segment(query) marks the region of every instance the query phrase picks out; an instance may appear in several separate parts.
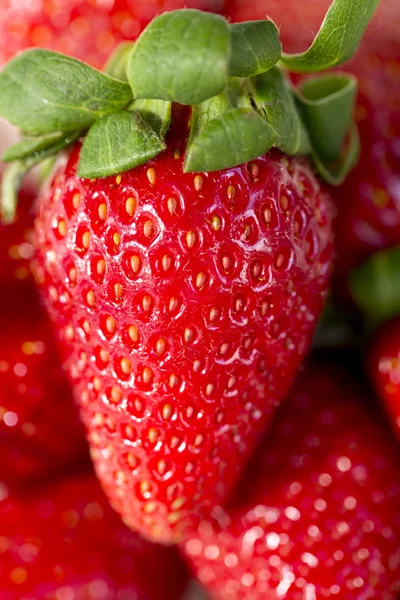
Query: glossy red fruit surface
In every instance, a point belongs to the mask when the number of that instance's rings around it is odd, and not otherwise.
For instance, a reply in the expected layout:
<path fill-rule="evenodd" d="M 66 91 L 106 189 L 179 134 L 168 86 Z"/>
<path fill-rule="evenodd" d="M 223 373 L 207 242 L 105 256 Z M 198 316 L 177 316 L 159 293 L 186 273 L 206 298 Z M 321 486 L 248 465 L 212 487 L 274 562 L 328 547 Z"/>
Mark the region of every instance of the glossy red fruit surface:
<path fill-rule="evenodd" d="M 153 538 L 168 540 L 176 536 L 185 518 L 207 510 L 228 493 L 278 403 L 283 398 L 310 343 L 310 337 L 328 286 L 332 248 L 330 203 L 305 160 L 287 159 L 276 151 L 246 165 L 223 172 L 197 175 L 183 174 L 182 167 L 186 131 L 177 120 L 168 142 L 168 150 L 143 166 L 115 177 L 91 181 L 75 177 L 79 148 L 59 164 L 51 183 L 42 195 L 37 223 L 38 244 L 37 273 L 53 320 L 57 328 L 90 438 L 97 471 L 113 504 L 130 524 Z"/>
<path fill-rule="evenodd" d="M 8 0 L 0 0 L 0 64 L 9 60 L 14 54 L 29 47 L 42 47 L 74 56 L 101 69 L 119 41 L 135 39 L 151 19 L 161 12 L 187 7 L 213 11 L 222 10 L 224 0 L 148 0 L 56 0 L 36 0 L 32 1 Z"/>
<path fill-rule="evenodd" d="M 226 510 L 215 508 L 213 520 L 201 523 L 183 546 L 196 574 L 216 600 L 321 600 L 325 598 L 341 600 L 381 599 L 396 600 L 400 589 L 400 486 L 399 477 L 400 458 L 396 446 L 380 417 L 369 403 L 368 394 L 341 369 L 311 364 L 296 384 L 289 400 L 280 410 L 279 414 L 251 468 L 239 486 L 237 497 Z"/>
<path fill-rule="evenodd" d="M 0 515 L 1 527 L 0 550 L 0 587 L 2 600 L 23 600 L 34 599 L 63 600 L 179 600 L 187 582 L 187 575 L 184 567 L 174 551 L 145 541 L 128 529 L 110 507 L 94 475 L 90 473 L 53 483 L 20 498 L 7 494 L 6 488 L 1 487 Z"/>
<path fill-rule="evenodd" d="M 349 307 L 349 295 L 347 289 L 348 271 L 362 262 L 373 252 L 400 243 L 400 42 L 398 34 L 400 23 L 400 5 L 397 0 L 381 0 L 377 11 L 364 37 L 358 52 L 350 62 L 341 68 L 354 73 L 359 79 L 359 95 L 356 116 L 360 130 L 362 143 L 362 152 L 359 165 L 340 188 L 333 194 L 339 208 L 336 229 L 337 263 L 334 289 L 336 300 L 344 306 Z M 272 0 L 251 3 L 244 0 L 235 0 L 228 5 L 229 16 L 234 20 L 262 19 L 269 15 L 279 27 L 284 50 L 288 52 L 302 52 L 311 43 L 329 5 L 329 0 L 310 0 L 300 3 L 296 0 Z"/>
<path fill-rule="evenodd" d="M 396 433 L 400 438 L 400 320 L 396 319 L 381 326 L 371 339 L 369 350 L 368 363 L 368 374 L 374 385 L 378 395 L 384 403 L 387 409 Z"/>

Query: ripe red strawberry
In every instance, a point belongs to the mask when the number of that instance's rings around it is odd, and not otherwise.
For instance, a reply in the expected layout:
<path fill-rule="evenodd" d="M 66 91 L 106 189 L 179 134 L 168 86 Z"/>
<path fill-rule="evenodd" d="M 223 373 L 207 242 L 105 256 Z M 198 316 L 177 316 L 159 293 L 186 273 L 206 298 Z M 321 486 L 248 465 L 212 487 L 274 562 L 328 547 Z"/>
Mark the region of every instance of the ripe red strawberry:
<path fill-rule="evenodd" d="M 334 290 L 336 300 L 345 306 L 349 305 L 347 282 L 349 270 L 360 264 L 374 251 L 392 246 L 400 242 L 400 161 L 399 157 L 400 123 L 400 43 L 398 33 L 400 25 L 400 7 L 397 0 L 381 0 L 378 10 L 369 26 L 356 56 L 343 69 L 354 73 L 359 79 L 360 91 L 356 116 L 358 121 L 362 140 L 362 153 L 359 165 L 334 195 L 338 208 L 336 235 L 337 258 Z M 228 7 L 228 13 L 233 20 L 262 19 L 268 14 L 279 25 L 284 49 L 289 52 L 303 51 L 312 40 L 312 32 L 317 32 L 330 0 L 309 0 L 300 4 L 297 0 L 269 0 L 265 2 L 250 3 L 245 0 L 235 0 Z"/>
<path fill-rule="evenodd" d="M 59 164 L 51 184 L 42 195 L 37 223 L 38 243 L 37 272 L 50 312 L 66 350 L 68 366 L 87 427 L 98 474 L 114 506 L 131 526 L 157 539 L 168 540 L 177 535 L 185 517 L 208 510 L 230 490 L 276 406 L 284 396 L 309 345 L 311 333 L 322 304 L 327 285 L 332 254 L 330 205 L 305 159 L 288 159 L 275 151 L 248 164 L 221 172 L 195 175 L 183 174 L 182 165 L 187 129 L 177 117 L 166 151 L 144 165 L 115 177 L 90 181 L 75 176 L 80 147 Z"/>
<path fill-rule="evenodd" d="M 383 401 L 387 408 L 396 432 L 400 437 L 400 320 L 396 319 L 381 326 L 371 339 L 369 349 L 368 366 L 368 373 L 375 387 L 377 394 Z"/>
<path fill-rule="evenodd" d="M 152 600 L 177 600 L 184 591 L 187 580 L 185 569 L 173 550 L 154 545 L 141 539 L 124 526 L 117 515 L 113 512 L 93 475 L 85 474 L 48 485 L 23 497 L 7 496 L 7 488 L 1 487 L 0 515 L 1 527 L 0 550 L 0 581 L 1 597 L 5 600 L 45 599 L 54 600 L 117 600 L 122 599 Z"/>
<path fill-rule="evenodd" d="M 159 13 L 187 6 L 204 10 L 217 11 L 222 9 L 224 0 L 149 0 L 108 0 L 100 2 L 96 0 L 38 0 L 34 2 L 21 2 L 13 0 L 0 0 L 0 65 L 3 64 L 19 51 L 35 46 L 47 48 L 77 57 L 88 62 L 97 68 L 101 68 L 118 42 L 135 39 L 146 24 Z"/>
<path fill-rule="evenodd" d="M 368 404 L 370 399 L 363 389 L 342 370 L 313 363 L 296 386 L 289 401 L 283 406 L 252 467 L 240 485 L 237 496 L 226 510 L 215 508 L 213 521 L 203 521 L 183 545 L 197 575 L 216 600 L 295 600 L 333 598 L 344 600 L 358 600 L 370 598 L 397 600 L 400 589 L 400 485 L 398 477 L 400 462 L 397 449 L 380 418 Z"/>

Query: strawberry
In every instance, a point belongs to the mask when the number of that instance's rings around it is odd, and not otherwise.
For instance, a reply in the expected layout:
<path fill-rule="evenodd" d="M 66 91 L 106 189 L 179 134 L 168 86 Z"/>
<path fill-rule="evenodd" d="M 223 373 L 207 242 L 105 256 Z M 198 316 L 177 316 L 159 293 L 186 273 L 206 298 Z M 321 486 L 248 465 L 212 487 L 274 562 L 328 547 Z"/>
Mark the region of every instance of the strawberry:
<path fill-rule="evenodd" d="M 87 452 L 84 434 L 66 377 L 62 370 L 58 358 L 48 317 L 40 306 L 36 291 L 33 286 L 4 283 L 7 299 L 1 298 L 0 325 L 0 450 L 2 458 L 0 466 L 0 479 L 14 486 L 25 484 L 31 479 L 42 478 L 78 461 L 84 460 Z M 23 294 L 24 304 L 18 301 L 18 294 Z"/>
<path fill-rule="evenodd" d="M 400 103 L 399 68 L 400 44 L 398 33 L 400 22 L 400 8 L 397 0 L 381 0 L 378 10 L 367 31 L 356 56 L 344 68 L 358 77 L 360 91 L 356 115 L 363 143 L 361 158 L 358 166 L 334 196 L 338 209 L 336 232 L 337 257 L 334 284 L 334 296 L 337 303 L 348 309 L 352 307 L 347 287 L 349 271 L 361 263 L 375 250 L 391 247 L 400 242 L 400 220 L 399 201 L 400 167 L 398 147 L 400 136 Z M 280 27 L 284 50 L 299 53 L 312 39 L 312 32 L 317 30 L 330 0 L 309 0 L 305 3 L 300 3 L 295 0 L 269 0 L 265 2 L 249 3 L 244 0 L 235 0 L 228 5 L 228 14 L 235 21 L 258 18 L 264 18 L 267 13 Z"/>
<path fill-rule="evenodd" d="M 216 600 L 276 600 L 283 598 L 290 600 L 336 598 L 343 600 L 358 600 L 369 598 L 396 600 L 400 587 L 400 487 L 398 476 L 400 463 L 398 451 L 364 389 L 344 371 L 331 365 L 311 363 L 296 385 L 289 400 L 281 409 L 252 466 L 240 485 L 240 491 L 225 509 L 215 508 L 212 520 L 202 522 L 194 532 L 188 535 L 183 546 L 196 574 Z"/>
<path fill-rule="evenodd" d="M 246 165 L 215 174 L 185 175 L 181 169 L 186 130 L 179 123 L 166 151 L 154 160 L 120 176 L 88 182 L 75 176 L 80 147 L 75 148 L 67 162 L 62 160 L 48 189 L 43 192 L 36 227 L 38 236 L 37 273 L 50 312 L 69 355 L 67 363 L 89 435 L 97 471 L 113 504 L 131 525 L 155 537 L 168 538 L 184 515 L 212 507 L 231 487 L 275 407 L 284 396 L 309 344 L 311 330 L 320 310 L 327 284 L 332 247 L 330 232 L 331 217 L 327 198 L 305 160 L 289 160 L 274 152 Z M 268 236 L 268 250 L 262 247 L 263 236 Z"/>
<path fill-rule="evenodd" d="M 375 387 L 376 393 L 383 401 L 386 406 L 394 426 L 396 432 L 400 437 L 400 321 L 398 318 L 384 324 L 374 334 L 369 344 L 368 369 L 368 373 Z"/>
<path fill-rule="evenodd" d="M 346 134 L 355 131 L 351 119 L 355 80 L 345 76 L 316 79 L 307 93 L 292 90 L 277 62 L 320 70 L 332 54 L 343 60 L 342 41 L 328 25 L 321 35 L 330 35 L 330 43 L 314 59 L 282 56 L 277 27 L 270 21 L 233 26 L 219 16 L 195 10 L 182 10 L 163 14 L 150 23 L 133 46 L 117 50 L 108 63 L 106 75 L 65 55 L 34 49 L 17 56 L 0 72 L 0 114 L 22 129 L 26 137 L 8 151 L 4 159 L 23 170 L 66 147 L 73 147 L 59 158 L 52 177 L 41 193 L 38 209 L 36 274 L 57 333 L 89 436 L 97 472 L 112 503 L 131 527 L 163 543 L 178 540 L 188 523 L 194 522 L 229 494 L 259 438 L 288 389 L 307 350 L 328 287 L 332 255 L 331 206 L 327 192 L 313 170 L 310 157 L 326 179 L 344 176 L 357 153 L 353 134 L 348 149 L 341 151 Z M 340 8 L 341 0 L 332 9 L 335 21 L 344 20 L 345 36 L 354 48 L 377 0 L 367 0 L 368 6 Z M 12 206 L 12 193 L 5 197 Z"/>
<path fill-rule="evenodd" d="M 141 600 L 178 600 L 184 590 L 187 580 L 185 569 L 174 551 L 149 543 L 127 529 L 110 507 L 94 476 L 90 473 L 78 475 L 53 483 L 22 497 L 8 495 L 5 486 L 1 487 L 0 516 L 2 527 L 2 535 L 0 539 L 0 579 L 1 597 L 5 600 L 45 599 L 96 600 L 136 599 Z"/>
<path fill-rule="evenodd" d="M 0 0 L 0 65 L 3 64 L 19 51 L 38 46 L 66 53 L 86 61 L 100 69 L 116 44 L 121 41 L 135 39 L 146 24 L 158 13 L 188 6 L 194 8 L 216 11 L 223 9 L 223 0 L 152 0 L 144 2 L 140 0 L 114 0 L 102 2 L 95 0 L 41 0 L 21 3 L 14 0 Z"/>

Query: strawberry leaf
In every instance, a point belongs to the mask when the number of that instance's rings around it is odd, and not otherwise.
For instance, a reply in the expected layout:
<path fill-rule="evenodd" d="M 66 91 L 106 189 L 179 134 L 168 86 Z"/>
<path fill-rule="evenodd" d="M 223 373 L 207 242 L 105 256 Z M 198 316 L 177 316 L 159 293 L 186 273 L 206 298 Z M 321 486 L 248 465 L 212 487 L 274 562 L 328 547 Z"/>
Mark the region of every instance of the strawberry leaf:
<path fill-rule="evenodd" d="M 15 144 L 9 147 L 4 153 L 2 159 L 5 162 L 11 162 L 16 160 L 23 159 L 31 155 L 42 151 L 50 147 L 64 139 L 65 134 L 61 133 L 56 133 L 52 134 L 49 134 L 45 136 L 35 137 L 28 137 L 24 138 Z"/>
<path fill-rule="evenodd" d="M 128 82 L 127 75 L 127 66 L 129 58 L 134 46 L 134 42 L 121 42 L 117 47 L 108 60 L 103 70 L 107 74 L 111 77 L 124 82 Z"/>
<path fill-rule="evenodd" d="M 307 80 L 301 85 L 300 92 L 297 96 L 298 105 L 304 122 L 306 124 L 313 147 L 323 161 L 331 162 L 337 160 L 340 155 L 345 137 L 350 125 L 354 113 L 357 90 L 357 79 L 349 75 L 338 73 L 318 77 Z"/>
<path fill-rule="evenodd" d="M 22 162 L 17 161 L 9 165 L 2 174 L 1 181 L 1 187 L 0 222 L 6 224 L 12 223 L 15 219 L 18 200 L 18 195 L 26 169 Z"/>
<path fill-rule="evenodd" d="M 351 292 L 356 302 L 360 308 L 373 324 L 377 324 L 388 320 L 400 314 L 400 279 L 399 275 L 400 267 L 400 245 L 391 249 L 377 252 L 371 255 L 369 259 L 359 267 L 353 271 L 350 277 L 350 286 Z"/>
<path fill-rule="evenodd" d="M 82 146 L 77 175 L 83 178 L 95 178 L 104 177 L 126 171 L 146 162 L 157 155 L 165 149 L 165 145 L 148 123 L 145 122 L 137 112 L 122 111 L 105 117 L 94 124 L 89 131 Z"/>
<path fill-rule="evenodd" d="M 309 49 L 305 53 L 293 54 L 282 54 L 282 63 L 292 72 L 307 73 L 326 70 L 331 67 L 342 64 L 351 58 L 357 49 L 364 32 L 378 5 L 379 0 L 334 0 L 329 9 L 318 33 Z"/>
<path fill-rule="evenodd" d="M 230 32 L 228 24 L 222 17 L 192 9 L 183 9 L 162 14 L 151 22 L 138 39 L 128 62 L 127 76 L 135 98 L 158 99 L 189 105 L 197 104 L 219 93 L 224 89 L 228 72 L 230 55 Z"/>
<path fill-rule="evenodd" d="M 257 77 L 253 80 L 254 92 L 254 100 L 260 112 L 265 115 L 268 121 L 277 134 L 277 138 L 275 142 L 274 146 L 286 153 L 292 155 L 310 153 L 311 148 L 307 133 L 299 114 L 296 106 L 290 83 L 284 73 L 279 68 L 274 68 L 269 71 Z"/>
<path fill-rule="evenodd" d="M 312 151 L 312 155 L 316 168 L 323 179 L 332 186 L 339 186 L 344 182 L 347 176 L 356 166 L 360 155 L 360 141 L 359 134 L 356 124 L 351 124 L 349 132 L 349 139 L 346 148 L 340 157 L 335 162 L 324 162 L 316 151 Z"/>
<path fill-rule="evenodd" d="M 188 146 L 184 168 L 184 172 L 208 172 L 220 170 L 232 167 L 254 159 L 262 155 L 272 147 L 276 134 L 267 122 L 257 112 L 250 108 L 239 107 L 231 109 L 211 119 L 200 127 L 199 132 L 194 136 Z M 196 114 L 197 106 L 191 119 L 196 120 Z"/>
<path fill-rule="evenodd" d="M 55 156 L 63 149 L 73 144 L 80 136 L 80 132 L 72 132 L 68 134 L 60 134 L 52 136 L 44 136 L 40 138 L 36 138 L 24 139 L 9 148 L 5 153 L 11 163 L 7 168 L 2 176 L 1 189 L 1 220 L 5 222 L 11 222 L 14 220 L 18 199 L 18 195 L 23 176 L 34 167 L 49 158 Z"/>
<path fill-rule="evenodd" d="M 129 111 L 135 111 L 139 113 L 143 120 L 147 122 L 162 140 L 163 140 L 169 128 L 171 120 L 171 112 L 172 106 L 170 102 L 159 100 L 134 100 L 129 107 Z"/>
<path fill-rule="evenodd" d="M 62 131 L 66 132 L 85 129 L 101 117 L 122 110 L 132 99 L 132 93 L 128 84 L 112 78 L 75 59 L 56 53 L 40 49 L 32 49 L 18 55 L 6 65 L 0 75 L 0 114 L 27 134 L 34 135 L 43 135 Z"/>
<path fill-rule="evenodd" d="M 231 25 L 232 52 L 229 69 L 230 76 L 239 77 L 247 77 L 254 76 L 267 71 L 273 67 L 279 60 L 281 56 L 281 44 L 279 38 L 279 32 L 275 24 L 271 21 L 266 20 L 264 21 L 255 21 L 239 23 Z"/>

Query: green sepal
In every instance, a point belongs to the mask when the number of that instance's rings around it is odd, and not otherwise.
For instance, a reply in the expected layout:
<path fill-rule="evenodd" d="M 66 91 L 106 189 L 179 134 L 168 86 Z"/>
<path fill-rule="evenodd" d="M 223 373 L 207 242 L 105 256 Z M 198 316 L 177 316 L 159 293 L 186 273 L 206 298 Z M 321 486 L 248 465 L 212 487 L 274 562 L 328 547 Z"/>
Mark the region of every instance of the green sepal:
<path fill-rule="evenodd" d="M 240 77 L 251 77 L 267 71 L 273 67 L 279 60 L 281 56 L 282 50 L 281 44 L 279 38 L 279 32 L 275 24 L 272 21 L 266 20 L 264 21 L 253 21 L 234 24 L 230 25 L 231 35 L 232 53 L 230 61 L 229 72 L 231 76 Z"/>
<path fill-rule="evenodd" d="M 376 326 L 381 323 L 400 315 L 400 245 L 391 249 L 380 251 L 373 254 L 359 267 L 350 274 L 350 289 L 353 297 L 371 325 Z"/>
<path fill-rule="evenodd" d="M 109 176 L 129 170 L 148 161 L 156 156 L 165 149 L 165 145 L 148 123 L 145 122 L 137 112 L 122 111 L 105 117 L 95 123 L 89 131 L 83 143 L 77 173 L 79 177 L 91 179 Z"/>
<path fill-rule="evenodd" d="M 358 128 L 354 122 L 350 127 L 348 136 L 349 138 L 345 148 L 341 155 L 336 161 L 329 163 L 323 161 L 317 152 L 313 151 L 312 156 L 316 167 L 321 177 L 328 183 L 333 186 L 340 186 L 345 180 L 347 176 L 356 166 L 359 159 L 361 146 Z"/>
<path fill-rule="evenodd" d="M 328 162 L 336 161 L 341 153 L 345 138 L 353 118 L 357 92 L 357 81 L 355 77 L 346 74 L 338 73 L 325 75 L 307 80 L 301 85 L 300 92 L 297 96 L 297 101 L 303 120 L 306 125 L 313 147 L 323 162 Z"/>
<path fill-rule="evenodd" d="M 22 181 L 27 169 L 21 161 L 16 161 L 9 165 L 2 174 L 1 181 L 1 192 L 0 215 L 0 222 L 4 224 L 9 224 L 15 221 L 18 200 L 18 196 Z"/>
<path fill-rule="evenodd" d="M 134 42 L 121 42 L 117 47 L 108 60 L 103 70 L 103 72 L 107 74 L 111 77 L 120 81 L 128 82 L 127 73 L 127 68 L 128 60 L 132 51 L 134 46 Z"/>
<path fill-rule="evenodd" d="M 246 87 L 232 79 L 230 85 L 224 93 L 192 108 L 191 131 L 184 166 L 184 172 L 190 172 L 217 171 L 235 166 L 257 158 L 269 150 L 272 146 L 276 138 L 276 133 L 264 118 L 251 107 L 250 98 Z"/>
<path fill-rule="evenodd" d="M 2 176 L 1 189 L 1 220 L 5 222 L 11 222 L 14 220 L 20 187 L 24 175 L 37 165 L 42 163 L 51 157 L 55 157 L 60 151 L 73 144 L 80 136 L 80 132 L 72 132 L 61 137 L 54 138 L 52 145 L 43 146 L 39 149 L 40 145 L 39 142 L 36 146 L 32 143 L 31 148 L 37 149 L 19 160 L 14 159 L 9 165 Z M 18 143 L 10 148 L 10 151 L 18 146 Z M 27 140 L 23 140 L 19 143 L 23 144 Z"/>
<path fill-rule="evenodd" d="M 147 122 L 162 140 L 164 139 L 168 131 L 171 121 L 171 116 L 172 106 L 171 102 L 160 100 L 134 100 L 129 107 L 129 111 L 135 111 L 139 113 L 143 120 Z"/>
<path fill-rule="evenodd" d="M 231 48 L 229 25 L 221 16 L 192 9 L 183 9 L 162 14 L 153 20 L 143 32 L 137 41 L 128 61 L 127 74 L 135 99 L 158 99 L 176 102 L 186 105 L 195 105 L 223 91 L 228 73 Z"/>
<path fill-rule="evenodd" d="M 104 116 L 118 111 L 127 106 L 132 99 L 132 92 L 128 84 L 114 79 L 71 57 L 41 49 L 32 49 L 19 54 L 6 65 L 0 74 L 0 115 L 29 135 L 44 135 L 61 131 L 66 132 L 85 129 L 98 119 Z"/>
<path fill-rule="evenodd" d="M 320 71 L 342 64 L 351 58 L 357 49 L 363 34 L 379 3 L 379 0 L 333 0 L 319 31 L 309 49 L 305 52 L 297 54 L 282 54 L 282 63 L 292 72 L 309 73 Z M 296 27 L 295 22 L 292 27 Z"/>
<path fill-rule="evenodd" d="M 52 134 L 49 134 L 45 136 L 33 137 L 25 137 L 5 150 L 2 159 L 5 162 L 14 162 L 12 161 L 23 159 L 31 155 L 46 149 L 50 147 L 64 139 L 65 134 L 61 133 L 56 133 Z"/>
<path fill-rule="evenodd" d="M 290 155 L 297 155 L 308 154 L 312 151 L 307 132 L 300 117 L 298 112 L 290 83 L 284 72 L 276 67 L 257 77 L 252 81 L 254 92 L 254 100 L 259 111 L 264 114 L 270 124 L 277 134 L 277 138 L 273 146 Z"/>

